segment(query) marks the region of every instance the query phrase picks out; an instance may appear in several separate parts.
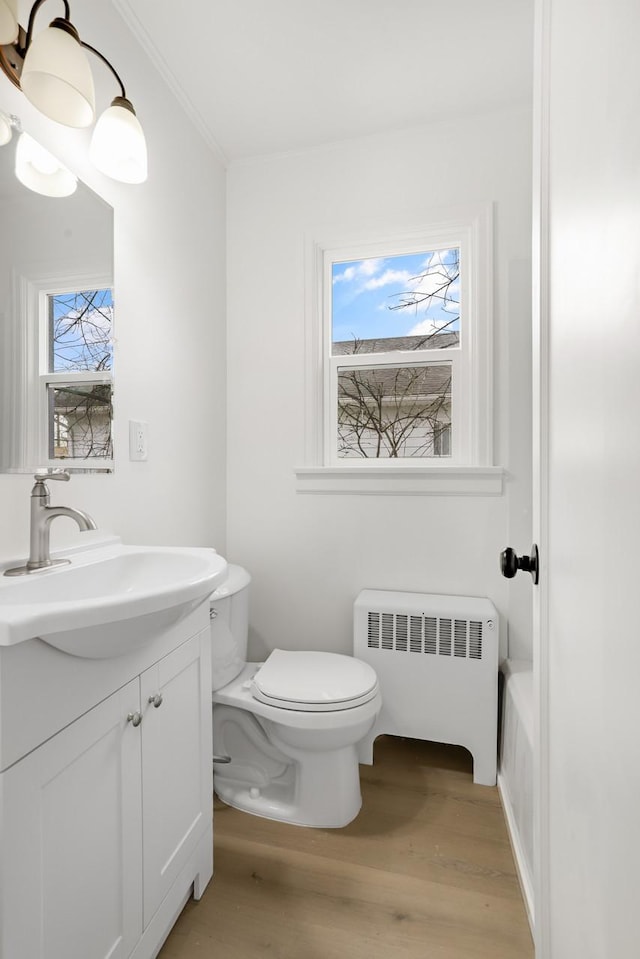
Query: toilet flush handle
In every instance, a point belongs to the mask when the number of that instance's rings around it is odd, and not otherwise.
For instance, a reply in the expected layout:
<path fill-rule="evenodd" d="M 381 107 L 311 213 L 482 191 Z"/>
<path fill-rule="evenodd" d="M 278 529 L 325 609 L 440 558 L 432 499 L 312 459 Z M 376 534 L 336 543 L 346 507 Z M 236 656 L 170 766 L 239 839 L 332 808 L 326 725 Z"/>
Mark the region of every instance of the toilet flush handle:
<path fill-rule="evenodd" d="M 230 756 L 225 755 L 218 756 L 214 755 L 212 760 L 215 765 L 216 763 L 225 764 L 231 763 L 232 760 Z"/>

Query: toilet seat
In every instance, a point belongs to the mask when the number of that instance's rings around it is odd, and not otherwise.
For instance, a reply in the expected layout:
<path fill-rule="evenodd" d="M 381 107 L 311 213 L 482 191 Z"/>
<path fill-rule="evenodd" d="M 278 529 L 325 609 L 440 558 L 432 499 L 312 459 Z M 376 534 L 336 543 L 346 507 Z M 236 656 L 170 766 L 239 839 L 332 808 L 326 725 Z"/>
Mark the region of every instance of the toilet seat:
<path fill-rule="evenodd" d="M 325 652 L 309 651 L 287 651 L 275 649 L 251 680 L 251 696 L 260 702 L 279 708 L 307 712 L 331 712 L 354 708 L 372 700 L 378 694 L 378 683 L 376 673 L 370 665 L 350 656 Z"/>

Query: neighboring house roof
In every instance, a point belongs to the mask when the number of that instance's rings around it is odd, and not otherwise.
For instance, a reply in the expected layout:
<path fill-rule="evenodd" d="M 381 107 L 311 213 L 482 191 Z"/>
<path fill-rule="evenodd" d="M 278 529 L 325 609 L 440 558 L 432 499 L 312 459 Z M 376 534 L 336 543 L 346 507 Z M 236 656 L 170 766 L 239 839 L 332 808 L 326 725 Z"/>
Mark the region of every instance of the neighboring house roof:
<path fill-rule="evenodd" d="M 445 361 L 440 363 L 428 362 L 423 366 L 403 366 L 399 356 L 397 366 L 390 367 L 380 366 L 369 369 L 361 367 L 341 370 L 338 374 L 338 396 L 344 401 L 351 399 L 355 402 L 378 399 L 391 403 L 420 397 L 423 402 L 445 403 L 450 399 L 451 387 L 451 365 Z M 333 354 L 339 356 L 364 355 L 373 354 L 398 352 L 402 351 L 424 353 L 454 347 L 459 343 L 459 335 L 456 331 L 419 336 L 355 340 L 333 343 Z"/>
<path fill-rule="evenodd" d="M 420 399 L 424 402 L 447 405 L 450 400 L 451 390 L 451 366 L 446 363 L 412 367 L 378 367 L 373 369 L 359 368 L 345 370 L 338 373 L 338 397 L 344 402 L 351 400 L 356 403 L 377 399 L 392 403 Z"/>
<path fill-rule="evenodd" d="M 56 386 L 54 393 L 54 408 L 57 413 L 67 414 L 74 413 L 81 415 L 88 415 L 102 412 L 106 415 L 110 415 L 111 403 L 111 384 L 80 384 L 75 388 L 66 384 L 62 386 Z"/>
<path fill-rule="evenodd" d="M 434 333 L 416 336 L 390 337 L 371 339 L 353 339 L 346 341 L 340 341 L 332 343 L 332 352 L 334 356 L 387 352 L 437 350 L 456 347 L 459 343 L 459 332 L 447 332 L 445 333 Z"/>

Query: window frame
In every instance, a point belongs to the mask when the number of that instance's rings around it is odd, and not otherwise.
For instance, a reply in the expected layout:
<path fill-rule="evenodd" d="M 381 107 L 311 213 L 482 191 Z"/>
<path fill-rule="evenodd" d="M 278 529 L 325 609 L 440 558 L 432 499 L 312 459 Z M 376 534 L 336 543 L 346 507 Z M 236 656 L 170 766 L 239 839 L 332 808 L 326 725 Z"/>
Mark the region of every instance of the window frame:
<path fill-rule="evenodd" d="M 29 438 L 30 451 L 26 460 L 31 463 L 36 460 L 42 467 L 94 473 L 113 472 L 114 458 L 91 458 L 71 457 L 62 459 L 49 457 L 49 419 L 48 386 L 110 384 L 113 399 L 113 371 L 49 372 L 49 318 L 48 301 L 50 296 L 83 290 L 102 289 L 114 290 L 113 277 L 100 273 L 79 274 L 27 277 L 22 274 L 14 274 L 14 304 L 27 319 L 22 332 L 22 353 L 25 357 L 27 366 L 23 396 L 25 408 L 23 416 Z M 115 416 L 111 419 L 112 443 Z M 112 326 L 112 340 L 116 336 Z"/>
<path fill-rule="evenodd" d="M 113 298 L 113 282 L 104 282 L 104 277 L 82 276 L 78 286 L 78 276 L 57 280 L 55 284 L 41 284 L 38 295 L 39 393 L 41 431 L 39 444 L 45 455 L 43 462 L 50 469 L 60 469 L 98 471 L 113 471 L 113 457 L 75 457 L 53 458 L 49 456 L 49 387 L 110 385 L 111 389 L 111 399 L 113 399 L 113 367 L 107 371 L 70 371 L 54 372 L 49 370 L 50 358 L 50 298 L 63 294 L 76 293 L 87 290 L 110 290 Z M 113 450 L 113 416 L 110 422 L 111 447 Z M 114 333 L 112 324 L 111 337 L 112 341 Z"/>
<path fill-rule="evenodd" d="M 298 492 L 459 492 L 501 494 L 503 470 L 493 464 L 493 206 L 489 203 L 442 212 L 426 218 L 424 227 L 404 230 L 378 227 L 356 235 L 341 234 L 331 237 L 306 236 L 306 356 L 305 465 L 296 469 Z M 358 354 L 332 357 L 331 300 L 333 263 L 449 248 L 460 248 L 461 266 L 461 347 L 438 351 L 438 361 L 453 360 L 452 426 L 455 448 L 450 457 L 394 458 L 339 458 L 333 437 L 337 434 L 337 368 L 416 365 L 423 366 L 436 361 L 426 350 L 418 358 L 415 351 L 384 354 Z"/>
<path fill-rule="evenodd" d="M 339 468 L 347 459 L 351 465 L 357 464 L 368 470 L 373 465 L 387 469 L 396 467 L 400 463 L 409 469 L 423 468 L 431 464 L 431 458 L 424 457 L 380 458 L 361 458 L 339 457 L 337 452 L 338 398 L 338 374 L 341 369 L 415 367 L 450 363 L 452 372 L 451 408 L 465 409 L 468 405 L 467 391 L 471 352 L 462 340 L 467 341 L 466 321 L 467 311 L 474 308 L 470 306 L 468 271 L 463 265 L 469 260 L 469 235 L 458 233 L 430 233 L 421 237 L 403 238 L 399 249 L 396 241 L 384 241 L 351 247 L 322 250 L 323 284 L 322 297 L 323 354 L 324 364 L 324 398 L 323 402 L 324 464 Z M 332 307 L 333 267 L 336 263 L 406 254 L 424 253 L 453 248 L 459 249 L 461 266 L 460 279 L 460 305 L 461 329 L 460 342 L 457 347 L 435 351 L 394 351 L 340 355 L 332 355 Z M 470 435 L 466 418 L 460 418 L 453 430 L 457 455 L 447 458 L 450 466 L 469 462 Z M 436 236 L 438 245 L 424 245 L 431 244 Z"/>

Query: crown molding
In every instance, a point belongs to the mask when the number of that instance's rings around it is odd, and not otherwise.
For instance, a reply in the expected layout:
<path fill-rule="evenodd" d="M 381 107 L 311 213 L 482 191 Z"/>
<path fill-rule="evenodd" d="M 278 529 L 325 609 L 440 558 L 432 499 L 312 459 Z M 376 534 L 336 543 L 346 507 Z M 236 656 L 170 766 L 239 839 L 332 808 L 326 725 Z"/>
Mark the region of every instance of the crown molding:
<path fill-rule="evenodd" d="M 137 15 L 134 11 L 130 0 L 111 0 L 112 4 L 169 88 L 192 123 L 200 134 L 207 145 L 223 164 L 226 168 L 229 164 L 229 160 L 204 118 L 185 91 L 177 77 L 151 38 L 148 32 Z"/>

